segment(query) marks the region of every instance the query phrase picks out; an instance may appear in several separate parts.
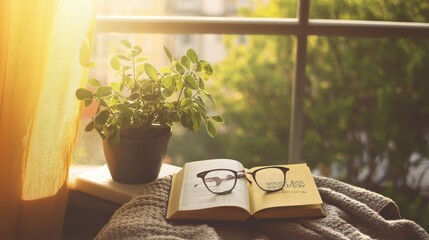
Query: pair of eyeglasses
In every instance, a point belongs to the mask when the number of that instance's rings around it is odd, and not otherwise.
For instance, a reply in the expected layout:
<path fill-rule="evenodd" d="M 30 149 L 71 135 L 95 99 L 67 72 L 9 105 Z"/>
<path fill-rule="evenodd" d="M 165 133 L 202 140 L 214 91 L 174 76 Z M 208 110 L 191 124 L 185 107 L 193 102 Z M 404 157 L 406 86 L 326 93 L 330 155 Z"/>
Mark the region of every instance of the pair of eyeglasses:
<path fill-rule="evenodd" d="M 289 169 L 285 167 L 277 166 L 271 166 L 267 167 L 260 168 L 252 172 L 245 172 L 244 170 L 238 171 L 233 170 L 229 169 L 214 169 L 201 172 L 197 174 L 197 177 L 202 179 L 202 182 L 194 185 L 194 188 L 203 183 L 209 191 L 215 194 L 226 194 L 231 192 L 234 188 L 239 178 L 246 178 L 251 185 L 253 183 L 246 176 L 246 174 L 250 174 L 253 178 L 259 188 L 267 192 L 275 192 L 280 190 L 284 187 L 286 180 L 286 174 Z"/>

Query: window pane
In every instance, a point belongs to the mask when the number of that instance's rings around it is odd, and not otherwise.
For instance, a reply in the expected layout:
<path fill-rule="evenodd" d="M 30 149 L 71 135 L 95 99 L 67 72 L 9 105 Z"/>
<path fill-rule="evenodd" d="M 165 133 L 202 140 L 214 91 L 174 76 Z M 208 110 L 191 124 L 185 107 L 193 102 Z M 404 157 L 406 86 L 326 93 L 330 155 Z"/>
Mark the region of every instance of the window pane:
<path fill-rule="evenodd" d="M 347 179 L 350 182 L 363 184 L 372 181 L 376 183 L 389 179 L 402 179 L 406 176 L 418 179 L 419 175 L 409 174 L 410 169 L 403 166 L 416 163 L 409 162 L 428 156 L 429 124 L 429 75 L 427 68 L 429 64 L 429 41 L 413 41 L 401 39 L 356 39 L 332 37 L 311 37 L 309 41 L 307 74 L 308 80 L 305 103 L 305 120 L 302 155 L 304 160 L 315 165 L 329 167 L 333 166 L 342 172 L 328 172 L 328 174 Z"/>
<path fill-rule="evenodd" d="M 364 20 L 387 21 L 412 22 L 429 22 L 429 6 L 427 1 L 415 0 L 387 0 L 383 1 L 363 0 L 358 1 L 354 0 L 337 0 L 333 1 L 311 1 L 310 12 L 310 18 L 321 19 L 331 19 L 354 20 Z"/>
<path fill-rule="evenodd" d="M 284 0 L 280 1 L 276 0 L 237 0 L 235 1 L 225 0 L 145 0 L 105 0 L 97 2 L 97 15 L 130 15 L 153 16 L 160 16 L 164 15 L 171 16 L 230 16 L 228 17 L 240 16 L 257 15 L 254 17 L 281 17 L 296 18 L 296 0 Z M 275 14 L 272 12 L 281 13 L 281 15 Z"/>

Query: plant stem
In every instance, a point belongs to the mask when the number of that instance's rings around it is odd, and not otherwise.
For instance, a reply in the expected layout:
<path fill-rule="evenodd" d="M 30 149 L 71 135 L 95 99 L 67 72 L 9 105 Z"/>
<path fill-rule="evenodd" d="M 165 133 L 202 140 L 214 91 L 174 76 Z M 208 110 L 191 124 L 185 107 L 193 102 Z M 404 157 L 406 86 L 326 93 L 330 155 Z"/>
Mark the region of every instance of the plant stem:
<path fill-rule="evenodd" d="M 183 87 L 180 92 L 179 94 L 175 108 L 177 111 L 178 108 L 180 99 L 182 94 L 183 94 L 185 87 Z"/>
<path fill-rule="evenodd" d="M 200 90 L 201 89 L 197 90 L 195 94 L 190 98 L 194 99 L 197 95 L 200 95 L 198 94 L 202 91 Z"/>
<path fill-rule="evenodd" d="M 131 48 L 132 67 L 133 73 L 133 78 L 134 84 L 132 85 L 135 85 L 137 81 L 136 80 L 136 76 L 135 63 L 135 59 L 133 54 L 133 50 Z"/>

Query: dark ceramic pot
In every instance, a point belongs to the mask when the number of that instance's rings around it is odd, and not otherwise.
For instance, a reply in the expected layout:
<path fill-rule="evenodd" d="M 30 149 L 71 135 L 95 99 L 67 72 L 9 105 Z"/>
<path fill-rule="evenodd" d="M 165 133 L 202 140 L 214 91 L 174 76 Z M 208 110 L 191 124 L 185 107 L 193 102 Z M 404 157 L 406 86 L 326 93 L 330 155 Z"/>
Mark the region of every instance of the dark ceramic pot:
<path fill-rule="evenodd" d="M 132 184 L 138 184 L 147 183 L 156 179 L 160 171 L 162 165 L 162 161 L 166 153 L 169 140 L 171 136 L 171 128 L 164 128 L 158 137 L 151 139 L 128 139 L 121 137 L 120 146 L 111 148 L 105 139 L 103 142 L 103 147 L 106 160 L 110 173 L 113 179 L 114 180 L 121 183 Z"/>

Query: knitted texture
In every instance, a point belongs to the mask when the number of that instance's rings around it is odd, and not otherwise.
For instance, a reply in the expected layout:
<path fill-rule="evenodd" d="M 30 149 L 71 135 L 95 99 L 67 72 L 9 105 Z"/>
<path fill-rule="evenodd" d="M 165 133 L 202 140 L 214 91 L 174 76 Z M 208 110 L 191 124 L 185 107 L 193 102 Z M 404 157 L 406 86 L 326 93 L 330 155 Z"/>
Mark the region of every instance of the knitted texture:
<path fill-rule="evenodd" d="M 211 221 L 167 221 L 165 217 L 171 180 L 171 175 L 153 182 L 143 187 L 137 195 L 129 202 L 116 211 L 106 226 L 101 230 L 96 238 L 100 240 L 109 239 L 199 239 L 207 240 L 216 239 L 333 239 L 405 239 L 429 239 L 428 233 L 421 227 L 413 221 L 401 219 L 398 208 L 392 200 L 381 195 L 367 190 L 349 185 L 333 179 L 321 177 L 314 177 L 317 186 L 324 202 L 323 207 L 327 216 L 323 218 L 299 219 L 286 219 L 260 220 L 250 219 L 245 222 Z"/>
<path fill-rule="evenodd" d="M 199 224 L 191 223 L 187 224 L 183 224 L 171 222 L 167 222 L 165 218 L 168 198 L 170 189 L 171 175 L 167 177 L 157 180 L 143 187 L 135 197 L 129 202 L 125 204 L 114 213 L 109 222 L 101 231 L 95 239 L 110 239 L 114 240 L 125 239 L 169 239 L 173 240 L 186 239 L 204 239 L 206 240 L 219 239 L 218 235 L 214 229 L 203 223 Z"/>

